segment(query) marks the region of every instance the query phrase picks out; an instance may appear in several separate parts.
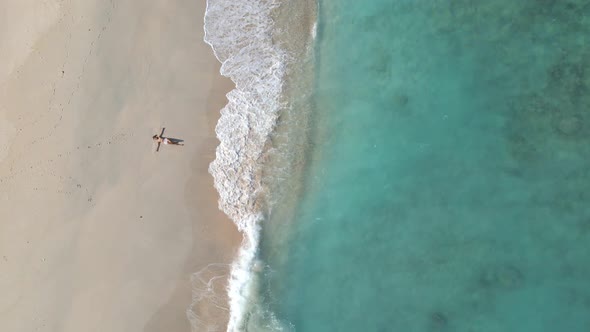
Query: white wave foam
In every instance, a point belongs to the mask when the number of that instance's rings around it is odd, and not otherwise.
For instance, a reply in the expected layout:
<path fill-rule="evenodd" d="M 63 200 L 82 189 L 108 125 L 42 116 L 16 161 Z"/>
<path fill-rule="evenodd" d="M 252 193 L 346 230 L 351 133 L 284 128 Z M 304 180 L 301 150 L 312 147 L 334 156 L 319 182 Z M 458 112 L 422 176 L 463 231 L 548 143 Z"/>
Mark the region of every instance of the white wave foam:
<path fill-rule="evenodd" d="M 271 11 L 279 5 L 279 0 L 251 0 L 245 1 L 223 0 L 208 0 L 205 18 L 205 40 L 212 48 L 218 60 L 222 63 L 221 74 L 228 77 L 236 84 L 236 88 L 227 94 L 229 102 L 221 111 L 221 117 L 216 128 L 216 133 L 220 143 L 216 151 L 216 158 L 209 167 L 209 172 L 214 176 L 214 184 L 220 195 L 219 206 L 235 223 L 244 236 L 243 244 L 231 269 L 228 290 L 230 312 L 228 332 L 243 330 L 248 307 L 248 301 L 255 285 L 253 266 L 258 249 L 263 203 L 263 189 L 260 178 L 261 164 L 265 147 L 274 128 L 281 108 L 280 100 L 287 59 L 286 52 L 273 44 L 271 32 L 274 24 L 271 18 Z"/>

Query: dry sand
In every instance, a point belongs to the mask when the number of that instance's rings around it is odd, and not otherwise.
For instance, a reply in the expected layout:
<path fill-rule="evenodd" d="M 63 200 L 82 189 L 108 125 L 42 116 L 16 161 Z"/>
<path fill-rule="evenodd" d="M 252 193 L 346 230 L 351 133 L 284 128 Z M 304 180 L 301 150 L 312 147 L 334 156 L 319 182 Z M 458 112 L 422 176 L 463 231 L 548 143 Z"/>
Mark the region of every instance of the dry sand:
<path fill-rule="evenodd" d="M 144 0 L 140 1 L 74 0 L 21 0 L 0 2 L 0 12 L 5 14 L 0 22 L 0 331 L 110 331 L 191 331 L 185 311 L 191 302 L 190 274 L 213 262 L 231 262 L 241 239 L 233 224 L 217 209 L 217 196 L 207 169 L 217 143 L 213 129 L 232 83 L 218 75 L 219 66 L 210 49 L 202 40 L 205 0 Z M 185 139 L 185 147 L 164 146 L 156 154 L 150 137 L 166 126 L 165 135 Z"/>

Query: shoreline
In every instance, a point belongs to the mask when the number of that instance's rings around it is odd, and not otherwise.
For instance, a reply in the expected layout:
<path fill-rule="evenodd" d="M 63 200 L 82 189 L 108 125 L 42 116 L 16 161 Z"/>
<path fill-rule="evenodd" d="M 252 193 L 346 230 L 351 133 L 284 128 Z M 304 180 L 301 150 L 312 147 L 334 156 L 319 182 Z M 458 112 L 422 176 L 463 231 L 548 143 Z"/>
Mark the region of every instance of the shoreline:
<path fill-rule="evenodd" d="M 228 331 L 281 329 L 280 324 L 272 314 L 261 307 L 257 295 L 263 262 L 259 260 L 260 236 L 268 226 L 270 212 L 281 210 L 281 215 L 289 214 L 291 208 L 277 205 L 286 202 L 292 203 L 300 188 L 294 179 L 288 180 L 289 175 L 300 174 L 305 163 L 307 116 L 311 110 L 310 95 L 313 73 L 312 41 L 315 36 L 315 1 L 311 0 L 301 4 L 288 4 L 279 0 L 265 1 L 256 0 L 245 6 L 235 6 L 230 0 L 209 0 L 205 20 L 205 41 L 212 47 L 217 58 L 222 63 L 221 74 L 231 78 L 237 88 L 228 93 L 229 103 L 223 108 L 216 132 L 221 142 L 216 151 L 216 158 L 209 169 L 214 178 L 215 187 L 220 194 L 220 208 L 232 219 L 244 236 L 244 240 L 237 256 L 232 265 L 229 286 L 230 317 Z M 305 23 L 294 28 L 289 25 L 294 22 Z M 293 190 L 289 193 L 281 186 L 288 186 Z M 306 91 L 304 98 L 295 91 Z"/>
<path fill-rule="evenodd" d="M 0 120 L 3 130 L 0 169 L 0 249 L 3 256 L 0 289 L 4 295 L 0 303 L 0 330 L 15 331 L 40 328 L 63 331 L 78 331 L 92 328 L 108 331 L 190 331 L 186 310 L 191 302 L 190 275 L 210 263 L 230 263 L 242 239 L 230 220 L 217 209 L 217 196 L 207 169 L 217 143 L 213 129 L 231 83 L 219 74 L 219 64 L 206 44 L 202 42 L 205 1 L 179 1 L 164 4 L 154 1 L 130 4 L 102 3 L 66 4 L 56 1 L 43 5 L 22 1 L 21 13 L 39 13 L 24 16 L 24 24 L 14 21 L 5 22 L 2 28 L 22 43 L 8 44 L 13 55 L 0 72 Z M 187 145 L 179 150 L 165 145 L 157 154 L 152 151 L 150 136 L 164 126 L 169 136 L 185 139 Z M 53 6 L 54 19 L 32 29 L 27 25 L 46 14 L 47 6 Z M 13 8 L 2 8 L 13 13 Z"/>

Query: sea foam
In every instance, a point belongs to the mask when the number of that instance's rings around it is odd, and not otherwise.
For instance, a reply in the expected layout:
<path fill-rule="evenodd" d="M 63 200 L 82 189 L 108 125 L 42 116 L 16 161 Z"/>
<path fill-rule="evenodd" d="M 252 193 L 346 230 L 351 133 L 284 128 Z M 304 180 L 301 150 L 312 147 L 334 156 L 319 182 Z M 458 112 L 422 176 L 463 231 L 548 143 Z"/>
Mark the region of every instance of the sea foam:
<path fill-rule="evenodd" d="M 214 176 L 214 184 L 220 195 L 219 206 L 235 223 L 244 236 L 242 246 L 230 270 L 228 289 L 230 312 L 228 331 L 241 331 L 244 327 L 248 301 L 255 285 L 253 268 L 259 243 L 260 225 L 263 216 L 264 198 L 261 180 L 261 166 L 265 148 L 276 124 L 281 106 L 281 96 L 286 65 L 288 58 L 287 53 L 272 42 L 272 31 L 274 24 L 270 12 L 279 5 L 279 0 L 253 0 L 245 1 L 223 0 L 208 0 L 205 16 L 205 40 L 212 48 L 216 57 L 222 64 L 220 72 L 231 79 L 237 87 L 227 94 L 228 103 L 221 111 L 221 116 L 216 128 L 216 133 L 220 143 L 216 151 L 216 158 L 209 167 L 209 172 Z M 200 294 L 192 294 L 195 300 L 202 298 Z M 193 324 L 193 329 L 201 328 Z"/>

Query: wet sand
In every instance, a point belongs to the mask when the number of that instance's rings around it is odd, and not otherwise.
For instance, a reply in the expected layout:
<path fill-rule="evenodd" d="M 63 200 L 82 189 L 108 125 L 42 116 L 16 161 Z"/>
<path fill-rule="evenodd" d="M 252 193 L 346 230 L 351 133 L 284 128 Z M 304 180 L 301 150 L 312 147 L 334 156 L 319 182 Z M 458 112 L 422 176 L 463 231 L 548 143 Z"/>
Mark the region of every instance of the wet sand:
<path fill-rule="evenodd" d="M 3 51 L 0 63 L 0 291 L 0 331 L 191 331 L 185 312 L 191 301 L 190 275 L 211 263 L 230 263 L 242 239 L 233 224 L 217 208 L 217 196 L 206 168 L 213 158 L 216 144 L 214 127 L 232 82 L 219 76 L 219 65 L 208 46 L 202 41 L 205 0 L 146 1 L 136 2 L 104 1 L 23 1 L 0 4 L 0 10 L 11 14 L 0 26 L 0 47 Z M 157 154 L 150 138 L 165 126 L 165 135 L 185 140 L 185 147 L 163 146 Z M 218 318 L 217 326 L 223 326 L 223 317 Z"/>

